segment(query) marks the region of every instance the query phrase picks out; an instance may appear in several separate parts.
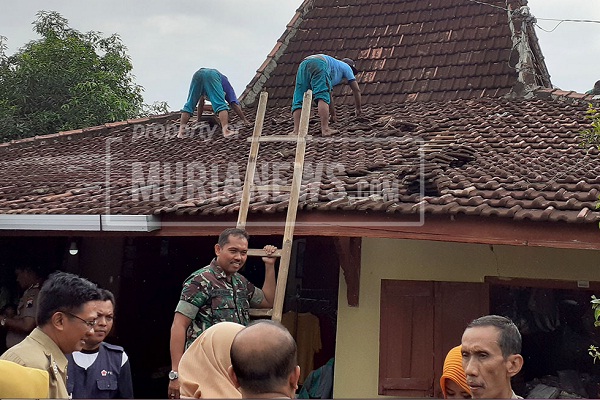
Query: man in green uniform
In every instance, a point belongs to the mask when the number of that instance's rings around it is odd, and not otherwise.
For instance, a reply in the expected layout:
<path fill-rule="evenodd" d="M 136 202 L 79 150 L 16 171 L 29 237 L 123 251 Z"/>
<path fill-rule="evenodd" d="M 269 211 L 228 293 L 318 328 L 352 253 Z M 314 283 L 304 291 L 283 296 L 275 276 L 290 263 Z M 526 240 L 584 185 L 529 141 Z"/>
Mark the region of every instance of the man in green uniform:
<path fill-rule="evenodd" d="M 179 398 L 178 366 L 185 349 L 207 328 L 219 322 L 227 321 L 247 325 L 249 321 L 249 308 L 272 308 L 275 294 L 275 258 L 270 256 L 278 249 L 274 246 L 264 246 L 265 255 L 262 259 L 265 264 L 265 278 L 262 289 L 256 287 L 238 272 L 243 266 L 247 258 L 249 236 L 244 229 L 230 228 L 222 232 L 215 247 L 216 258 L 207 266 L 193 273 L 184 283 L 180 298 L 176 308 L 171 331 L 170 349 L 172 362 L 168 394 L 169 398 Z"/>
<path fill-rule="evenodd" d="M 66 386 L 67 360 L 65 355 L 82 349 L 86 339 L 94 334 L 93 328 L 97 318 L 96 301 L 100 299 L 100 294 L 96 285 L 87 280 L 76 275 L 62 272 L 58 272 L 51 275 L 40 290 L 38 308 L 36 318 L 39 325 L 25 339 L 5 352 L 0 359 L 11 361 L 24 366 L 43 370 L 49 373 L 49 398 L 69 398 Z"/>

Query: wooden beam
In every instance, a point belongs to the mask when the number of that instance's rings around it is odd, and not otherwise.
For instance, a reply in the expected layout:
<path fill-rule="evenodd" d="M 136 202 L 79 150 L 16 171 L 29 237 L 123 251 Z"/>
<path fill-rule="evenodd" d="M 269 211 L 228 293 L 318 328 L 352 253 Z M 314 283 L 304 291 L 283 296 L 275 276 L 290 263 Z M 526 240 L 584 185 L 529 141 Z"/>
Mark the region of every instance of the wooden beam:
<path fill-rule="evenodd" d="M 297 216 L 295 234 L 299 236 L 330 236 L 424 240 L 464 243 L 582 249 L 600 250 L 600 230 L 596 223 L 584 224 L 571 224 L 564 222 L 538 222 L 526 220 L 520 221 L 505 218 L 458 215 L 426 215 L 421 225 L 417 217 L 382 213 L 321 212 L 317 211 L 304 212 L 299 211 Z M 224 228 L 234 226 L 233 216 L 229 216 L 230 221 L 225 220 L 222 215 L 218 218 L 202 216 L 201 220 L 197 217 L 164 216 L 161 230 L 155 231 L 152 235 L 167 236 L 195 236 L 218 235 Z M 250 218 L 260 218 L 260 221 L 248 221 L 247 228 L 251 235 L 283 235 L 283 226 L 277 213 L 269 214 L 261 213 Z"/>
<path fill-rule="evenodd" d="M 485 276 L 484 281 L 492 285 L 515 287 L 527 287 L 549 289 L 576 290 L 590 290 L 598 293 L 600 290 L 600 282 L 583 280 L 567 280 L 545 279 L 542 276 L 537 279 L 502 277 Z"/>
<path fill-rule="evenodd" d="M 582 224 L 571 224 L 564 222 L 537 222 L 528 220 L 518 221 L 506 218 L 457 215 L 426 215 L 422 225 L 418 224 L 418 218 L 412 216 L 382 213 L 359 213 L 328 211 L 298 211 L 295 232 L 296 236 L 329 236 L 423 240 L 464 243 L 579 249 L 600 250 L 600 230 L 596 223 Z M 95 236 L 218 236 L 224 228 L 235 227 L 237 215 L 227 214 L 222 216 L 170 215 L 161 216 L 161 229 L 148 233 L 125 232 L 11 231 L 0 231 L 0 236 L 78 236 L 82 237 Z M 250 214 L 246 227 L 251 235 L 264 236 L 283 235 L 284 225 L 280 213 Z"/>
<path fill-rule="evenodd" d="M 354 307 L 359 307 L 359 305 L 361 259 L 361 239 L 356 237 L 335 237 L 334 242 L 340 264 L 340 266 L 343 272 L 347 287 L 347 301 L 349 306 Z"/>

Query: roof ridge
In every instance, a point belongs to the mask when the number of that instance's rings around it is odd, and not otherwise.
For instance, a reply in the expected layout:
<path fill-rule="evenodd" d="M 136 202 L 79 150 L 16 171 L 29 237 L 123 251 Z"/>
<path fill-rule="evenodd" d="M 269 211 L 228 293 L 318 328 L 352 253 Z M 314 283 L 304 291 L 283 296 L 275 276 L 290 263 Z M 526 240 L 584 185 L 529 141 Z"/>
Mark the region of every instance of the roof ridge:
<path fill-rule="evenodd" d="M 290 21 L 286 26 L 286 30 L 277 41 L 273 48 L 256 72 L 256 74 L 248 84 L 240 97 L 240 101 L 243 107 L 254 103 L 259 93 L 263 90 L 263 86 L 269 78 L 271 73 L 277 65 L 277 62 L 287 47 L 290 41 L 294 36 L 305 15 L 309 12 L 313 5 L 314 0 L 304 0 Z"/>
<path fill-rule="evenodd" d="M 24 145 L 40 141 L 57 138 L 69 137 L 83 133 L 98 134 L 106 133 L 110 129 L 119 127 L 123 127 L 150 122 L 164 121 L 169 119 L 174 116 L 179 114 L 181 112 L 170 112 L 165 114 L 153 115 L 146 117 L 137 118 L 120 121 L 110 122 L 95 126 L 65 131 L 60 131 L 55 133 L 12 140 L 4 143 L 0 143 L 0 149 L 12 146 L 13 145 Z"/>
<path fill-rule="evenodd" d="M 566 91 L 558 88 L 551 88 L 537 87 L 533 92 L 534 97 L 541 99 L 548 99 L 568 101 L 572 103 L 579 103 L 580 101 L 584 101 L 588 103 L 591 103 L 595 106 L 600 106 L 600 95 L 596 95 L 581 93 L 575 91 L 569 90 Z"/>

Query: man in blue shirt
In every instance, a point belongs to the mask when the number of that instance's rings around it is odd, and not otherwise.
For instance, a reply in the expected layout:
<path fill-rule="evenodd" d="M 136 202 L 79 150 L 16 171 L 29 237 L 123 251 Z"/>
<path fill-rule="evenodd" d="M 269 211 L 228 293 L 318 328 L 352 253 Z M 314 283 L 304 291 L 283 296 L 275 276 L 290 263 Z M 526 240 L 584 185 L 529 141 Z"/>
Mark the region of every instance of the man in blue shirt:
<path fill-rule="evenodd" d="M 187 102 L 181 110 L 180 126 L 178 135 L 179 139 L 185 137 L 185 132 L 186 126 L 197 105 L 198 113 L 198 118 L 202 115 L 204 104 L 206 97 L 211 102 L 214 113 L 218 116 L 222 129 L 223 136 L 227 137 L 236 133 L 228 127 L 229 121 L 229 116 L 228 111 L 231 107 L 245 125 L 249 125 L 249 121 L 246 118 L 242 110 L 234 90 L 227 77 L 215 69 L 201 68 L 193 76 L 190 86 Z"/>
<path fill-rule="evenodd" d="M 362 114 L 361 102 L 361 93 L 355 77 L 357 72 L 354 61 L 348 58 L 338 60 L 323 53 L 306 57 L 301 63 L 297 72 L 292 108 L 292 112 L 294 120 L 294 129 L 293 134 L 298 134 L 303 97 L 305 92 L 309 89 L 313 91 L 313 98 L 317 103 L 321 126 L 321 132 L 325 137 L 338 132 L 330 127 L 329 122 L 337 122 L 332 91 L 333 87 L 345 82 L 350 86 L 354 97 L 356 117 Z"/>
<path fill-rule="evenodd" d="M 73 399 L 79 399 L 88 398 L 92 399 L 111 398 L 134 398 L 130 365 L 127 355 L 122 347 L 105 343 L 106 336 L 110 333 L 113 325 L 115 300 L 113 294 L 108 290 L 100 289 L 101 298 L 97 303 L 98 318 L 94 327 L 94 335 L 86 339 L 83 349 L 68 355 L 68 371 L 67 388 Z"/>

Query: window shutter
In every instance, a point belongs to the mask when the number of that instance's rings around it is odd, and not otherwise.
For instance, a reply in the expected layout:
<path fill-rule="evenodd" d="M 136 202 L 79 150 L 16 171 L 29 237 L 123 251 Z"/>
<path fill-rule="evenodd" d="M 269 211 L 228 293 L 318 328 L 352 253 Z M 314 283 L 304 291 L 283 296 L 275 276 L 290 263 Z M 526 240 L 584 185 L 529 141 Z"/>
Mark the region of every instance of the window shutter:
<path fill-rule="evenodd" d="M 380 319 L 380 353 L 379 394 L 384 395 L 420 397 L 433 397 L 434 363 L 433 351 L 434 347 L 434 282 L 382 280 Z"/>
<path fill-rule="evenodd" d="M 451 282 L 435 282 L 435 318 L 434 322 L 435 332 L 434 342 L 435 366 L 435 373 L 436 379 L 434 379 L 436 397 L 443 398 L 439 382 L 442 372 L 444 359 L 450 349 L 460 344 L 463 332 L 467 325 L 474 319 L 489 313 L 489 284 L 481 283 Z"/>

